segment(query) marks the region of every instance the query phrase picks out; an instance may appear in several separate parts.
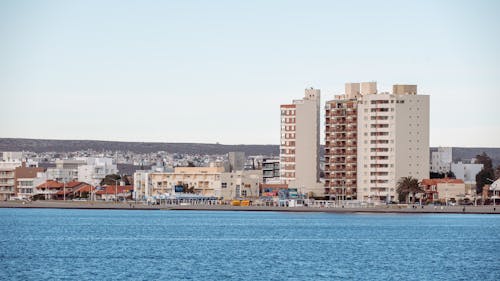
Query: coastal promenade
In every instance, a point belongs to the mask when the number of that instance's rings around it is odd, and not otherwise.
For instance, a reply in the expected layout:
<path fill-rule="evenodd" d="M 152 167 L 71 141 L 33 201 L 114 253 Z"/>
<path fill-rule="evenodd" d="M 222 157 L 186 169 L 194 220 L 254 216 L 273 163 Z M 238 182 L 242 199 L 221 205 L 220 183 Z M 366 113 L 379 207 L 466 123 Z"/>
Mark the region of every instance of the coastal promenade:
<path fill-rule="evenodd" d="M 390 205 L 388 206 L 364 207 L 286 207 L 264 206 L 242 206 L 220 205 L 149 205 L 142 203 L 124 203 L 102 202 L 56 201 L 36 201 L 32 202 L 12 201 L 0 201 L 0 208 L 45 208 L 68 209 L 98 209 L 121 210 L 198 210 L 221 211 L 264 211 L 287 212 L 316 212 L 339 213 L 399 213 L 408 214 L 431 213 L 481 214 L 500 214 L 500 206 L 429 206 L 419 207 Z"/>

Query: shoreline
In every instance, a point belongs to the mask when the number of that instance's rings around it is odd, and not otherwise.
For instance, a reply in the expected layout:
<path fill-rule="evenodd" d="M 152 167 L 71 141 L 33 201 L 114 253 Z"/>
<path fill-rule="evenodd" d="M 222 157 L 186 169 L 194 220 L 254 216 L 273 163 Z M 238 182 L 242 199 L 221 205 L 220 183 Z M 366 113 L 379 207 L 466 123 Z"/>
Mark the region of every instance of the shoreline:
<path fill-rule="evenodd" d="M 415 214 L 500 214 L 500 206 L 442 206 L 428 206 L 413 208 L 409 207 L 401 208 L 394 206 L 360 207 L 351 208 L 331 207 L 286 207 L 264 206 L 242 206 L 220 205 L 148 205 L 141 203 L 124 203 L 102 202 L 48 201 L 36 201 L 32 202 L 12 201 L 0 201 L 0 208 L 16 208 L 57 209 L 79 209 L 102 210 L 180 210 L 203 211 L 255 211 L 259 212 L 263 211 L 274 212 L 307 212 L 330 213 L 360 213 Z"/>

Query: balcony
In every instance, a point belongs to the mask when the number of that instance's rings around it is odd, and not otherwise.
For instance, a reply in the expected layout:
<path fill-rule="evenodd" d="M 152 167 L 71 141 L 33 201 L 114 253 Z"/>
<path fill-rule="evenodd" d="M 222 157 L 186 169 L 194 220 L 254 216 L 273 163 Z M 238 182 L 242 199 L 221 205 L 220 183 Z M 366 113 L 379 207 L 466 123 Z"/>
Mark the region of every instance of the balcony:
<path fill-rule="evenodd" d="M 14 178 L 14 173 L 0 173 L 0 179 L 10 179 Z"/>

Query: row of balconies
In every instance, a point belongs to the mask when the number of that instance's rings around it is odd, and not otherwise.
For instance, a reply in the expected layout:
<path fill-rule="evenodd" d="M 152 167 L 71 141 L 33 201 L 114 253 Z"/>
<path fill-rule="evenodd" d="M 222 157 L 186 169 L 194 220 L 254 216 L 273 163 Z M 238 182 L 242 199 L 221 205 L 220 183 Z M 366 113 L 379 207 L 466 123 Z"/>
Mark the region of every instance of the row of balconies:
<path fill-rule="evenodd" d="M 339 181 L 327 181 L 329 182 L 325 182 L 325 185 L 330 187 L 333 188 L 356 188 L 357 186 L 358 185 L 354 182 L 355 183 L 346 183 Z"/>

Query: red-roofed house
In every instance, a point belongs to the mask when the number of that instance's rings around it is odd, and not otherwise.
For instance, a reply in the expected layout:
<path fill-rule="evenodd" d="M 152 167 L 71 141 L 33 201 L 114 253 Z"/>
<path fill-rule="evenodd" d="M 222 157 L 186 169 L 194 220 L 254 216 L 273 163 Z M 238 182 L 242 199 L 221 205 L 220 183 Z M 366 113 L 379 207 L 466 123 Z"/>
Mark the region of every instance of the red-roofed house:
<path fill-rule="evenodd" d="M 425 192 L 424 198 L 429 201 L 435 202 L 438 201 L 444 202 L 453 201 L 457 201 L 466 197 L 465 184 L 463 180 L 459 179 L 444 178 L 442 179 L 423 179 L 421 184 Z"/>
<path fill-rule="evenodd" d="M 64 183 L 62 183 L 52 180 L 48 180 L 43 183 L 37 186 L 35 192 L 36 196 L 42 199 L 48 200 L 57 198 L 57 192 L 64 189 Z"/>
<path fill-rule="evenodd" d="M 104 185 L 102 190 L 97 190 L 96 193 L 96 199 L 99 199 L 107 201 L 113 201 L 117 198 L 118 200 L 127 199 L 131 199 L 131 195 L 133 190 L 133 186 L 131 185 L 120 186 L 119 184 L 118 186 L 112 185 Z"/>
<path fill-rule="evenodd" d="M 86 183 L 77 181 L 73 181 L 65 183 L 52 180 L 47 180 L 47 181 L 37 186 L 36 192 L 38 196 L 44 199 L 49 200 L 58 200 L 78 198 L 87 198 L 90 191 L 92 187 Z"/>

